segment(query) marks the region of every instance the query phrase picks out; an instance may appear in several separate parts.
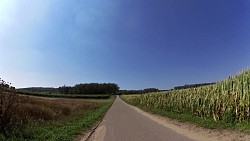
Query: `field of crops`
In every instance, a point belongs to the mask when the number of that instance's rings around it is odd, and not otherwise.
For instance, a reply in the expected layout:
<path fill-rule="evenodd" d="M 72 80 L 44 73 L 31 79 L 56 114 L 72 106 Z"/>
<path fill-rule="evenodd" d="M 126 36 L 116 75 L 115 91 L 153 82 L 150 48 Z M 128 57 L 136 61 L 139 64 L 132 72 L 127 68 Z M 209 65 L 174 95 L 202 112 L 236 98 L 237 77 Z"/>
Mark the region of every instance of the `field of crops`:
<path fill-rule="evenodd" d="M 215 84 L 201 87 L 169 91 L 163 92 L 151 93 L 135 97 L 130 99 L 129 101 L 138 105 L 142 105 L 149 108 L 155 108 L 162 109 L 178 113 L 190 113 L 196 116 L 201 117 L 206 119 L 209 118 L 213 119 L 215 121 L 221 120 L 227 122 L 234 123 L 238 123 L 243 121 L 250 120 L 250 74 L 250 70 L 244 70 L 238 74 L 230 77 Z"/>
<path fill-rule="evenodd" d="M 19 92 L 21 91 L 17 92 L 22 95 L 38 96 L 42 97 L 46 97 L 61 98 L 66 98 L 81 99 L 108 99 L 110 98 L 110 94 L 54 94 L 40 93 L 36 92 L 38 93 L 26 92 Z"/>

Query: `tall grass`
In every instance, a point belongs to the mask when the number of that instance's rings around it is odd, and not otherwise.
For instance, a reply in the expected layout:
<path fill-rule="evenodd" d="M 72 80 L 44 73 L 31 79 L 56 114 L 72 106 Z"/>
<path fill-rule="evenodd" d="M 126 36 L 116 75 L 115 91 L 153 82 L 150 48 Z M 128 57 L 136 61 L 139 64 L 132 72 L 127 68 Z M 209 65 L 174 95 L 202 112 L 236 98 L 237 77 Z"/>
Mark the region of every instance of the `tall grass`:
<path fill-rule="evenodd" d="M 63 100 L 59 99 L 53 100 L 43 99 L 37 99 L 32 102 L 36 102 L 36 100 L 39 100 L 37 104 L 43 104 L 49 103 L 43 108 L 47 107 L 45 113 L 50 116 L 47 120 L 46 116 L 41 116 L 41 114 L 32 114 L 37 115 L 29 120 L 28 124 L 26 124 L 25 128 L 17 130 L 12 131 L 11 133 L 6 136 L 0 136 L 0 140 L 12 141 L 15 140 L 23 141 L 28 140 L 41 141 L 45 140 L 56 141 L 69 141 L 77 139 L 79 135 L 85 132 L 92 127 L 93 124 L 100 120 L 109 108 L 113 102 L 114 98 L 110 99 L 102 100 Z M 69 111 L 70 109 L 70 115 L 65 114 L 62 112 L 65 108 L 66 106 Z M 60 107 L 63 105 L 62 109 Z M 34 103 L 29 103 L 32 104 Z"/>
<path fill-rule="evenodd" d="M 5 134 L 0 132 L 0 140 L 12 141 L 13 140 L 52 140 L 56 141 L 67 140 L 72 140 L 78 135 L 89 128 L 101 118 L 111 105 L 113 102 L 114 98 L 102 100 L 71 99 L 59 99 L 43 98 L 24 96 L 18 96 L 18 100 L 15 109 L 10 117 L 17 117 L 17 124 L 10 130 L 6 130 Z"/>
<path fill-rule="evenodd" d="M 174 112 L 181 113 L 190 113 L 196 116 L 201 117 L 206 119 L 209 118 L 213 119 L 214 121 L 223 120 L 232 123 L 236 123 L 244 121 L 248 121 L 250 118 L 250 84 L 250 70 L 244 70 L 236 75 L 230 77 L 215 84 L 201 87 L 170 91 L 153 93 L 143 95 L 129 99 L 134 103 L 150 108 L 154 108 L 163 109 Z"/>
<path fill-rule="evenodd" d="M 85 101 L 81 100 L 77 100 L 57 99 L 50 99 L 36 98 L 25 96 L 20 96 L 19 99 L 19 105 L 16 110 L 18 112 L 15 114 L 23 114 L 30 120 L 55 120 L 63 116 L 68 116 L 74 113 L 85 110 L 89 109 L 99 104 L 97 102 L 89 101 L 85 100 Z"/>
<path fill-rule="evenodd" d="M 80 114 L 80 116 L 85 115 L 86 113 L 91 111 L 95 112 L 97 108 L 101 108 L 106 105 L 101 103 L 102 100 L 92 100 L 70 99 L 53 99 L 32 97 L 28 96 L 20 95 L 16 92 L 15 88 L 10 86 L 10 83 L 5 82 L 4 80 L 0 79 L 0 141 L 4 134 L 5 140 L 14 135 L 14 133 L 22 132 L 26 129 L 31 129 L 27 126 L 43 123 L 42 124 L 49 122 L 50 123 L 59 121 L 64 118 L 71 117 L 68 119 L 73 119 L 76 115 Z M 99 116 L 105 111 L 97 112 L 96 117 L 92 119 L 92 118 L 87 117 L 91 121 L 88 125 L 91 125 L 91 123 L 96 121 Z M 109 100 L 106 100 L 108 104 L 113 102 Z M 86 117 L 81 117 L 84 119 Z"/>
<path fill-rule="evenodd" d="M 72 95 L 74 96 L 63 95 L 55 96 L 58 97 L 63 97 L 63 99 L 59 98 L 54 98 L 38 97 L 22 95 L 16 92 L 15 88 L 10 86 L 10 83 L 6 82 L 0 78 L 0 140 L 12 141 L 13 140 L 52 140 L 50 141 L 72 140 L 78 135 L 89 128 L 101 118 L 113 103 L 115 97 L 110 97 L 110 95 L 94 95 L 96 96 L 88 95 Z M 65 98 L 96 98 L 94 99 L 68 99 Z"/>

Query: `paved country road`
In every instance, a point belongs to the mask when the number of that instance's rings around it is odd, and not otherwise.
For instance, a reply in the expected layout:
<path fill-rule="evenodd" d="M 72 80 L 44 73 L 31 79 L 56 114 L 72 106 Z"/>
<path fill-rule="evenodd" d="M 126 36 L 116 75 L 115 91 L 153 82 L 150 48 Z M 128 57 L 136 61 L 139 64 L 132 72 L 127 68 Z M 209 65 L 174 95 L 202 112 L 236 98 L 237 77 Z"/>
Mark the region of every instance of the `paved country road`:
<path fill-rule="evenodd" d="M 172 130 L 160 124 L 146 116 L 140 113 L 117 97 L 114 103 L 107 113 L 103 120 L 100 124 L 96 131 L 95 135 L 89 140 L 100 141 L 194 141 L 189 138 L 183 135 L 179 134 Z"/>

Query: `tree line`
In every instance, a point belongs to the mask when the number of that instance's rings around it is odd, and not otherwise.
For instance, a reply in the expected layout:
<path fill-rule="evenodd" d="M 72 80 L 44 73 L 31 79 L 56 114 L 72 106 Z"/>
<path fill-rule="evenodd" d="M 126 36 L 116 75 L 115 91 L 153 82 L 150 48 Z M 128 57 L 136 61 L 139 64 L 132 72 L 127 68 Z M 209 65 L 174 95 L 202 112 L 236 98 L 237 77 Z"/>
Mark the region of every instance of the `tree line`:
<path fill-rule="evenodd" d="M 174 90 L 185 89 L 190 88 L 194 88 L 202 86 L 215 84 L 217 83 L 213 82 L 212 83 L 208 83 L 194 84 L 186 84 L 183 86 L 178 86 L 174 87 Z"/>
<path fill-rule="evenodd" d="M 74 86 L 63 86 L 58 88 L 59 92 L 59 93 L 66 94 L 116 94 L 119 90 L 119 86 L 117 84 L 113 83 L 86 83 L 84 84 L 77 84 Z"/>
<path fill-rule="evenodd" d="M 21 92 L 26 93 L 24 92 L 29 93 L 36 93 L 51 94 L 58 94 L 59 92 L 58 88 L 46 87 L 31 87 L 27 88 L 20 88 L 19 87 L 18 92 Z"/>
<path fill-rule="evenodd" d="M 156 88 L 145 88 L 147 89 L 139 90 L 119 90 L 119 93 L 117 94 L 143 94 L 153 92 L 159 92 L 160 90 Z"/>

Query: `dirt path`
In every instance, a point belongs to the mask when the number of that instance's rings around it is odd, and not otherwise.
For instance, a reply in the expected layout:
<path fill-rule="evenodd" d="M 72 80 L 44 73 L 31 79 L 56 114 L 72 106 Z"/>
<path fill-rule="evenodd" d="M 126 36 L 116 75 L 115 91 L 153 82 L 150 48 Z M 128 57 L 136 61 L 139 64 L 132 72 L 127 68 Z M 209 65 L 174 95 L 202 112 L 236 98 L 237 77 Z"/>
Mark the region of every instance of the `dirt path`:
<path fill-rule="evenodd" d="M 163 117 L 147 113 L 133 106 L 126 104 L 118 96 L 114 103 L 98 127 L 87 141 L 196 141 L 250 141 L 250 136 L 242 133 L 233 131 L 225 130 L 214 130 L 201 128 L 196 126 L 192 124 L 183 123 Z M 82 141 L 86 141 L 86 137 L 81 140 Z"/>

